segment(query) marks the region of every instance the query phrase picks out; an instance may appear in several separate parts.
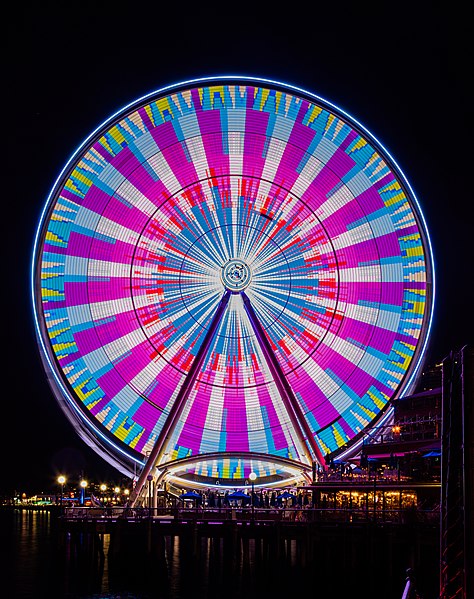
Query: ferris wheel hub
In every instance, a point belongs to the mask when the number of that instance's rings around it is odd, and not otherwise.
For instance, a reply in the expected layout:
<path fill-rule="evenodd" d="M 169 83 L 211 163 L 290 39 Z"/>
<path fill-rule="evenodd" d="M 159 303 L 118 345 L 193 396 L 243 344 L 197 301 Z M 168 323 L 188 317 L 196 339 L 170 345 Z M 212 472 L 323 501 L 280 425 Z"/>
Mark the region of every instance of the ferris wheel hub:
<path fill-rule="evenodd" d="M 234 293 L 238 293 L 244 290 L 250 283 L 252 274 L 249 266 L 241 259 L 231 259 L 222 267 L 221 274 L 221 279 L 226 289 Z"/>

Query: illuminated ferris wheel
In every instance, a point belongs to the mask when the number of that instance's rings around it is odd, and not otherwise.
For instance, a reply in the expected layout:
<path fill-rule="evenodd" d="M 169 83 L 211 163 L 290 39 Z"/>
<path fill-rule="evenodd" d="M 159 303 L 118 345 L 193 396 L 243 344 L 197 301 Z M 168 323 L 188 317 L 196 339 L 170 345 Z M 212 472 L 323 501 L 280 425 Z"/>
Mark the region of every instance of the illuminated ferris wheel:
<path fill-rule="evenodd" d="M 154 92 L 121 109 L 93 132 L 72 156 L 51 191 L 40 221 L 34 250 L 32 291 L 39 346 L 53 393 L 83 439 L 122 473 L 160 476 L 185 484 L 241 486 L 253 471 L 259 484 L 280 485 L 307 478 L 315 463 L 324 466 L 328 457 L 351 453 L 367 429 L 390 417 L 391 401 L 412 389 L 428 338 L 434 302 L 434 279 L 430 241 L 418 203 L 406 178 L 385 148 L 360 124 L 342 110 L 312 93 L 278 82 L 246 77 L 222 77 L 183 82 Z"/>

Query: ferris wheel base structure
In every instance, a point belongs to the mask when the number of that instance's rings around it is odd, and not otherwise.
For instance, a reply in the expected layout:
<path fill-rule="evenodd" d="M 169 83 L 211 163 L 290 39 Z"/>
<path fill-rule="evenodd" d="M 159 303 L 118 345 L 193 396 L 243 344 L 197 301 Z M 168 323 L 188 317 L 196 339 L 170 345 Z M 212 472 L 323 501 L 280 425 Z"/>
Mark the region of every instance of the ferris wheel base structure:
<path fill-rule="evenodd" d="M 40 354 L 54 395 L 82 439 L 112 465 L 135 481 L 134 502 L 150 479 L 186 487 L 244 487 L 251 477 L 257 486 L 286 486 L 314 479 L 315 468 L 325 469 L 331 457 L 346 458 L 357 451 L 366 430 L 390 420 L 392 401 L 413 390 L 429 338 L 435 296 L 433 260 L 429 236 L 418 201 L 402 170 L 381 143 L 348 113 L 310 92 L 279 82 L 241 76 L 224 76 L 182 82 L 153 92 L 129 104 L 100 125 L 71 156 L 54 185 L 44 207 L 34 245 L 32 269 L 32 299 Z"/>

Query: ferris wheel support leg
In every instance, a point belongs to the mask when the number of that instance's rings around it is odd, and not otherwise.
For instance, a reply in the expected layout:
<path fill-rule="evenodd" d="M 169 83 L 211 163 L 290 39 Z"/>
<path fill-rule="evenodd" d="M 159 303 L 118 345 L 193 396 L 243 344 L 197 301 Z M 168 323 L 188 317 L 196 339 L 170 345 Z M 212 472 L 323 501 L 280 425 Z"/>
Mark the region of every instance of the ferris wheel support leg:
<path fill-rule="evenodd" d="M 231 293 L 227 290 L 223 295 L 217 308 L 202 344 L 199 349 L 192 363 L 189 371 L 178 393 L 175 401 L 163 426 L 152 450 L 138 479 L 130 499 L 130 506 L 134 507 L 151 471 L 159 462 L 164 452 L 170 437 L 174 429 L 186 403 L 188 396 L 193 386 L 208 350 L 210 344 L 214 337 L 230 298 Z"/>
<path fill-rule="evenodd" d="M 271 347 L 270 343 L 247 295 L 242 291 L 241 293 L 245 309 L 255 333 L 259 344 L 263 352 L 293 425 L 302 443 L 303 447 L 308 447 L 312 450 L 312 454 L 320 464 L 323 469 L 327 470 L 327 464 L 318 446 L 303 414 L 297 399 L 292 390 Z"/>

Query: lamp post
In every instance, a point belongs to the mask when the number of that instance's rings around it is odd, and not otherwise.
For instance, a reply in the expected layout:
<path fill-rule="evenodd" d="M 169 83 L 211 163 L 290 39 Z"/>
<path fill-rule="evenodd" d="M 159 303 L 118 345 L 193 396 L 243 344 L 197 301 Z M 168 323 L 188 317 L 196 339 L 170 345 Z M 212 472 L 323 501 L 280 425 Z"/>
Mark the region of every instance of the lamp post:
<path fill-rule="evenodd" d="M 107 489 L 107 485 L 104 483 L 102 483 L 99 488 L 100 490 L 100 501 L 99 499 L 100 504 L 102 507 L 106 507 L 105 493 Z"/>
<path fill-rule="evenodd" d="M 252 517 L 252 522 L 254 519 L 254 483 L 257 477 L 256 473 L 252 471 L 249 475 L 249 478 L 251 482 L 252 487 L 251 494 L 251 499 Z"/>
<path fill-rule="evenodd" d="M 85 499 L 85 490 L 88 485 L 88 482 L 85 480 L 81 480 L 80 483 L 81 491 L 80 504 L 83 505 L 84 505 Z"/>
<path fill-rule="evenodd" d="M 66 481 L 66 477 L 64 475 L 60 475 L 57 480 L 60 485 L 61 489 L 60 498 L 60 512 L 62 516 L 63 506 L 63 499 L 64 489 L 64 485 Z"/>
<path fill-rule="evenodd" d="M 149 510 L 149 516 L 151 519 L 152 513 L 152 487 L 153 475 L 149 474 L 148 476 L 147 474 L 148 488 L 148 492 L 149 498 L 148 496 Z"/>

